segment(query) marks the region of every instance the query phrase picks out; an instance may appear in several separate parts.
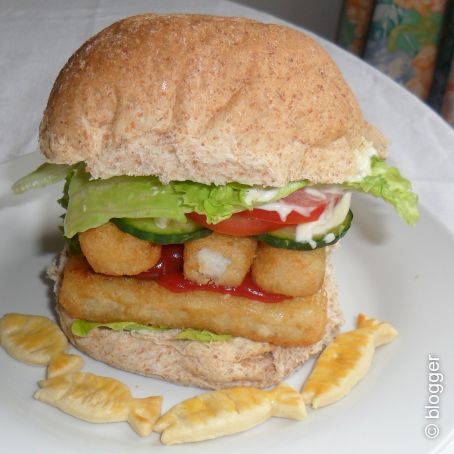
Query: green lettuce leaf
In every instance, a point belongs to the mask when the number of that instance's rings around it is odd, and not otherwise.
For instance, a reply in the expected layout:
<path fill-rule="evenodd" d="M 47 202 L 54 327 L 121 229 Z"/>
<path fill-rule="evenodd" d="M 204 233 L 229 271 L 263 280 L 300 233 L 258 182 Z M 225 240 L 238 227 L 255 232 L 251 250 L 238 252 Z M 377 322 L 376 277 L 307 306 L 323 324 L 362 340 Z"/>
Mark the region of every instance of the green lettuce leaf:
<path fill-rule="evenodd" d="M 181 340 L 194 340 L 202 342 L 214 342 L 225 341 L 229 340 L 233 336 L 224 334 L 225 335 L 216 334 L 206 330 L 201 330 L 201 331 L 193 329 L 188 328 L 181 331 L 177 334 L 175 338 Z"/>
<path fill-rule="evenodd" d="M 188 212 L 182 206 L 182 197 L 174 191 L 172 185 L 162 185 L 156 177 L 134 177 L 122 176 L 105 179 L 90 180 L 90 175 L 79 167 L 71 179 L 68 190 L 69 200 L 66 216 L 64 222 L 65 236 L 71 237 L 90 228 L 98 227 L 115 217 L 120 218 L 164 217 L 181 222 L 187 221 L 183 213 Z"/>
<path fill-rule="evenodd" d="M 84 165 L 82 164 L 84 163 L 80 163 L 70 167 L 70 168 L 66 175 L 65 180 L 62 197 L 58 199 L 58 203 L 65 209 L 69 208 L 68 207 L 69 201 L 69 187 L 72 179 L 75 173 L 79 168 L 83 170 Z M 64 219 L 64 215 L 62 218 Z"/>
<path fill-rule="evenodd" d="M 293 182 L 282 188 L 273 188 L 257 187 L 236 183 L 230 183 L 220 186 L 197 183 L 189 181 L 179 182 L 171 182 L 170 185 L 174 188 L 175 192 L 181 195 L 183 200 L 183 206 L 191 211 L 206 215 L 208 223 L 215 224 L 230 217 L 236 212 L 243 211 L 246 209 L 252 210 L 255 206 L 265 203 L 260 197 L 265 197 L 268 202 L 274 201 L 287 196 L 310 183 L 305 180 L 296 182 Z"/>
<path fill-rule="evenodd" d="M 70 238 L 64 236 L 64 230 L 63 225 L 59 225 L 59 230 L 62 234 L 70 253 L 75 255 L 79 255 L 82 254 L 82 250 L 80 245 L 79 236 L 77 234 Z M 63 218 L 64 220 L 64 216 L 63 214 Z"/>
<path fill-rule="evenodd" d="M 15 194 L 20 194 L 29 190 L 41 188 L 55 183 L 62 180 L 67 176 L 69 171 L 73 168 L 73 166 L 44 163 L 34 171 L 16 181 L 11 188 Z"/>
<path fill-rule="evenodd" d="M 93 329 L 101 327 L 107 328 L 116 331 L 139 331 L 158 332 L 167 330 L 171 328 L 163 326 L 155 326 L 145 325 L 133 322 L 121 322 L 103 323 L 81 320 L 74 320 L 71 326 L 71 330 L 73 334 L 82 337 L 88 336 Z M 175 339 L 182 340 L 191 340 L 203 342 L 212 342 L 225 341 L 229 340 L 233 336 L 227 335 L 220 335 L 204 330 L 199 331 L 194 329 L 182 329 L 175 337 Z"/>
<path fill-rule="evenodd" d="M 108 328 L 115 331 L 148 331 L 152 332 L 161 331 L 168 329 L 167 327 L 156 326 L 152 326 L 140 324 L 133 322 L 122 322 L 100 323 L 90 321 L 82 320 L 74 320 L 71 326 L 71 330 L 73 334 L 80 337 L 84 337 L 88 336 L 91 331 L 96 328 L 103 327 Z"/>
<path fill-rule="evenodd" d="M 237 183 L 230 183 L 222 186 L 210 185 L 188 181 L 163 184 L 156 177 L 138 176 L 123 176 L 92 180 L 82 167 L 78 167 L 70 179 L 67 195 L 69 200 L 64 223 L 65 236 L 71 237 L 78 233 L 101 225 L 113 218 L 167 218 L 182 222 L 186 221 L 185 213 L 194 212 L 206 215 L 208 223 L 216 223 L 228 218 L 236 212 L 252 208 L 263 203 L 263 196 L 268 202 L 282 198 L 307 185 L 308 181 L 294 182 L 283 188 L 258 188 Z M 67 200 L 65 195 L 61 200 Z"/>
<path fill-rule="evenodd" d="M 411 185 L 410 181 L 403 177 L 397 168 L 388 166 L 387 162 L 374 155 L 371 159 L 371 174 L 367 176 L 358 182 L 349 182 L 341 184 L 344 188 L 361 192 L 369 193 L 374 196 L 379 197 L 394 206 L 400 217 L 410 225 L 414 225 L 418 220 L 420 215 L 418 208 L 418 196 L 411 189 Z"/>
<path fill-rule="evenodd" d="M 63 195 L 59 202 L 67 210 L 64 220 L 64 235 L 68 238 L 72 238 L 78 233 L 101 225 L 113 218 L 167 218 L 182 222 L 186 221 L 185 214 L 193 211 L 206 216 L 208 222 L 214 224 L 231 217 L 234 213 L 245 210 L 250 210 L 259 205 L 281 199 L 310 184 L 307 180 L 293 182 L 282 188 L 268 188 L 234 183 L 218 186 L 187 181 L 162 184 L 157 177 L 148 176 L 122 176 L 105 179 L 90 179 L 90 175 L 84 170 L 84 165 L 80 163 L 72 166 L 49 164 L 44 164 L 35 171 L 21 179 L 13 185 L 13 190 L 17 193 L 54 183 L 66 177 Z M 410 225 L 414 225 L 419 217 L 417 195 L 411 191 L 410 182 L 402 176 L 397 168 L 389 167 L 385 161 L 377 157 L 371 157 L 371 174 L 357 182 L 347 182 L 341 185 L 346 189 L 369 193 L 392 204 L 400 216 Z"/>

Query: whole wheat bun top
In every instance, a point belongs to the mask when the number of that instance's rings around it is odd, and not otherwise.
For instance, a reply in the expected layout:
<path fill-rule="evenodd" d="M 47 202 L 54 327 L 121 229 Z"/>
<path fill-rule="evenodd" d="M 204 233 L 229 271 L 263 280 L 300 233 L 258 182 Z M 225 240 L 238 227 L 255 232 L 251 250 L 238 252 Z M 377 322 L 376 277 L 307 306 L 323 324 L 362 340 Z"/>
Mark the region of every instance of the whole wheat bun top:
<path fill-rule="evenodd" d="M 156 175 L 165 183 L 174 180 L 189 180 L 207 183 L 224 184 L 232 181 L 269 186 L 282 186 L 291 181 L 307 178 L 316 183 L 339 183 L 357 174 L 359 150 L 372 143 L 383 156 L 386 147 L 381 134 L 365 122 L 355 98 L 332 59 L 312 38 L 291 28 L 241 18 L 188 15 L 165 15 L 145 14 L 124 19 L 108 27 L 83 44 L 67 62 L 54 84 L 40 127 L 40 148 L 50 162 L 70 164 L 83 161 L 94 178 L 106 178 L 116 175 Z"/>

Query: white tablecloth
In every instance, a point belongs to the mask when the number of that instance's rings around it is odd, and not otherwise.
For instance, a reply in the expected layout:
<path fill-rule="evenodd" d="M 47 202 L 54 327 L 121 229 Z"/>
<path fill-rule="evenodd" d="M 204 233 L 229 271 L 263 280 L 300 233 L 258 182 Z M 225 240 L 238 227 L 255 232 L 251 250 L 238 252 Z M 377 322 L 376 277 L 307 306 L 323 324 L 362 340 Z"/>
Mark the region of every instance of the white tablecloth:
<path fill-rule="evenodd" d="M 38 150 L 37 133 L 39 121 L 56 74 L 72 53 L 89 37 L 118 18 L 147 11 L 162 12 L 194 12 L 225 15 L 242 15 L 268 22 L 282 22 L 266 14 L 227 1 L 199 0 L 180 1 L 176 0 L 96 0 L 1 0 L 0 7 L 0 163 L 17 156 Z M 454 234 L 454 131 L 439 117 L 415 97 L 369 66 L 330 43 L 319 40 L 335 59 L 355 92 L 367 119 L 379 127 L 391 141 L 390 152 L 390 162 L 398 165 L 404 174 L 411 179 L 424 207 L 440 220 Z M 454 452 L 452 445 L 443 452 Z"/>

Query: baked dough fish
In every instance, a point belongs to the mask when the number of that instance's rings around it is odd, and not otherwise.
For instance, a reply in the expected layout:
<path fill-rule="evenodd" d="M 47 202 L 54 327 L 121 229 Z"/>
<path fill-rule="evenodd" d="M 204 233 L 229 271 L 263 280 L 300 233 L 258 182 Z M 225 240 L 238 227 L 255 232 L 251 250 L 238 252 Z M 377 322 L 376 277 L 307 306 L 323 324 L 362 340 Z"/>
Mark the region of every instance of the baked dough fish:
<path fill-rule="evenodd" d="M 115 379 L 82 372 L 73 372 L 54 376 L 38 383 L 40 389 L 34 394 L 35 398 L 51 405 L 66 413 L 89 422 L 97 423 L 127 421 L 134 430 L 141 436 L 148 436 L 152 431 L 154 425 L 160 414 L 162 398 L 153 396 L 141 399 L 133 398 L 127 386 Z"/>
<path fill-rule="evenodd" d="M 161 433 L 161 442 L 165 444 L 173 444 L 206 440 L 246 430 L 258 425 L 273 416 L 278 417 L 300 420 L 306 416 L 305 406 L 301 394 L 285 384 L 281 384 L 269 391 L 265 391 L 250 387 L 237 387 L 205 393 L 179 403 L 162 416 L 155 425 L 154 430 Z"/>
<path fill-rule="evenodd" d="M 52 378 L 57 376 L 80 371 L 83 368 L 84 364 L 83 358 L 78 355 L 61 353 L 53 359 L 50 363 L 47 368 L 46 378 Z"/>
<path fill-rule="evenodd" d="M 302 395 L 306 404 L 311 404 L 314 409 L 333 403 L 346 395 L 366 374 L 371 364 L 376 347 L 391 342 L 397 335 L 397 331 L 388 323 L 366 317 L 364 314 L 359 314 L 357 321 L 357 329 L 339 334 L 332 343 L 328 345 L 318 358 L 311 374 L 303 386 Z"/>
<path fill-rule="evenodd" d="M 68 343 L 64 334 L 56 324 L 46 317 L 11 313 L 3 316 L 0 320 L 0 345 L 15 359 L 28 364 L 46 366 L 57 356 L 68 348 Z"/>

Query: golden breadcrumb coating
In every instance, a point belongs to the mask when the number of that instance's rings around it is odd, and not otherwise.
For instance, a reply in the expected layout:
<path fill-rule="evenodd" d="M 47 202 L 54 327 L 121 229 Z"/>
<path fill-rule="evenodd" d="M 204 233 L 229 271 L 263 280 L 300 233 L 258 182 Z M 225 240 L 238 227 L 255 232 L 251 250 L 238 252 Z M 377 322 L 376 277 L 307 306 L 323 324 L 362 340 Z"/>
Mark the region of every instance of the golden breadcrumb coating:
<path fill-rule="evenodd" d="M 79 239 L 82 251 L 93 269 L 98 273 L 115 276 L 128 275 L 135 275 L 145 271 L 151 268 L 159 261 L 161 254 L 161 246 L 142 240 L 120 230 L 113 223 L 109 222 L 101 226 L 88 230 L 79 234 Z"/>
<path fill-rule="evenodd" d="M 144 324 L 163 325 L 174 328 L 191 328 L 244 337 L 253 340 L 272 343 L 276 345 L 307 345 L 315 343 L 323 337 L 327 320 L 327 295 L 324 288 L 310 297 L 293 298 L 277 303 L 264 303 L 246 298 L 204 291 L 193 291 L 177 293 L 168 290 L 154 281 L 146 281 L 128 277 L 117 277 L 101 275 L 94 272 L 82 256 L 71 256 L 66 264 L 58 297 L 59 303 L 72 318 L 102 322 L 133 321 Z"/>
<path fill-rule="evenodd" d="M 278 293 L 290 296 L 308 296 L 314 294 L 322 287 L 325 273 L 325 248 L 321 248 L 311 251 L 296 251 L 273 247 L 264 243 L 259 243 L 257 250 L 257 254 L 252 266 L 252 276 L 258 286 L 267 291 L 273 293 Z"/>
<path fill-rule="evenodd" d="M 202 284 L 212 282 L 220 285 L 237 286 L 242 283 L 252 264 L 254 258 L 257 245 L 257 241 L 251 238 L 243 237 L 235 237 L 214 233 L 207 237 L 185 243 L 184 250 L 184 273 L 186 278 L 195 282 Z"/>

